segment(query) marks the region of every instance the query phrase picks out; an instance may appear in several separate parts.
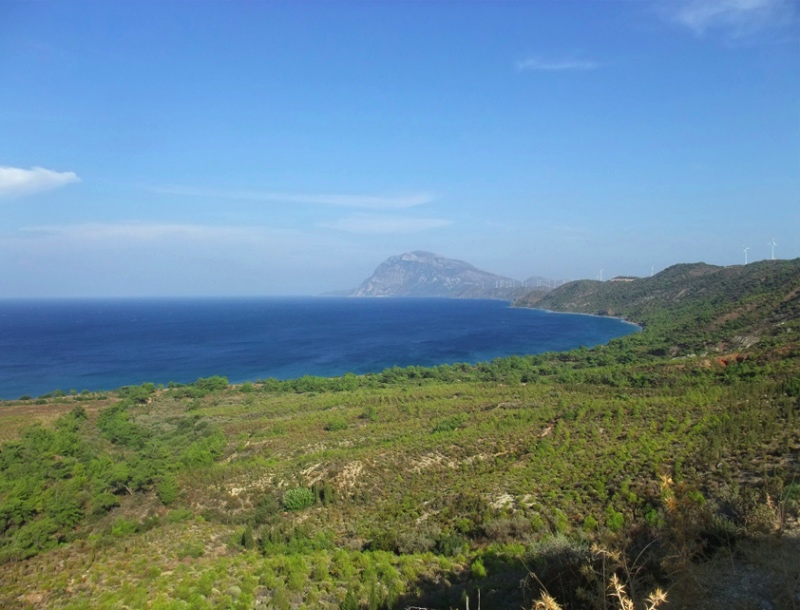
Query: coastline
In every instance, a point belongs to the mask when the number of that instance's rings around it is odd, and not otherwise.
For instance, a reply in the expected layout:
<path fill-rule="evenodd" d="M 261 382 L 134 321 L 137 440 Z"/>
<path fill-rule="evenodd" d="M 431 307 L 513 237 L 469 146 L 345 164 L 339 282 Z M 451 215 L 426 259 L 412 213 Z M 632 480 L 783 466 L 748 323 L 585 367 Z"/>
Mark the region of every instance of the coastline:
<path fill-rule="evenodd" d="M 627 319 L 621 316 L 617 316 L 604 314 L 594 314 L 582 312 L 564 311 L 553 310 L 544 308 L 514 305 L 512 301 L 511 307 L 521 309 L 528 309 L 546 312 L 546 313 L 585 316 L 597 318 L 610 319 L 616 320 L 636 327 L 640 330 L 644 330 L 646 324 L 642 323 L 638 323 Z"/>

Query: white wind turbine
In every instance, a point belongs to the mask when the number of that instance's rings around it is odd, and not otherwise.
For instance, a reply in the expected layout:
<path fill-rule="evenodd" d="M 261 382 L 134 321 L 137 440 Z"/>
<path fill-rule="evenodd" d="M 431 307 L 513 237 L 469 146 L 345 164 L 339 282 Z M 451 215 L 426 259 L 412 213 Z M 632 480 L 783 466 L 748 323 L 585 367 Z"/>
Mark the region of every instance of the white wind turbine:
<path fill-rule="evenodd" d="M 771 242 L 767 245 L 771 245 L 771 259 L 775 261 L 775 248 L 777 244 L 775 238 L 772 238 Z"/>
<path fill-rule="evenodd" d="M 748 263 L 748 250 L 752 248 L 748 247 L 744 247 L 744 253 L 745 265 L 749 264 Z"/>

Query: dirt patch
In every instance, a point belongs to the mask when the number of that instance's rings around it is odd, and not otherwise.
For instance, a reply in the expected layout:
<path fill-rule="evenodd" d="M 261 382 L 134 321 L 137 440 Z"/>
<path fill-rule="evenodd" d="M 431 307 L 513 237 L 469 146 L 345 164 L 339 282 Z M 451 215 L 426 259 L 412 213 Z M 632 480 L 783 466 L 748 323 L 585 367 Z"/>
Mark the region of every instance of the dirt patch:
<path fill-rule="evenodd" d="M 419 473 L 423 470 L 442 464 L 445 460 L 445 456 L 437 452 L 427 454 L 414 461 L 411 470 L 412 472 Z"/>
<path fill-rule="evenodd" d="M 363 462 L 358 461 L 348 463 L 337 476 L 335 480 L 340 487 L 349 489 L 355 487 L 360 479 L 364 469 Z"/>
<path fill-rule="evenodd" d="M 47 426 L 52 425 L 55 420 L 71 411 L 77 406 L 83 406 L 89 418 L 95 418 L 99 410 L 116 401 L 110 400 L 84 401 L 67 400 L 63 402 L 40 404 L 26 401 L 22 402 L 18 401 L 0 403 L 0 442 L 4 442 L 18 438 L 21 430 L 26 427 L 37 423 Z"/>
<path fill-rule="evenodd" d="M 312 485 L 325 477 L 325 471 L 320 469 L 323 463 L 316 463 L 301 471 L 301 474 L 306 478 L 308 485 Z"/>
<path fill-rule="evenodd" d="M 494 498 L 490 505 L 496 509 L 502 509 L 506 507 L 510 507 L 514 505 L 514 497 L 507 493 L 504 493 Z"/>

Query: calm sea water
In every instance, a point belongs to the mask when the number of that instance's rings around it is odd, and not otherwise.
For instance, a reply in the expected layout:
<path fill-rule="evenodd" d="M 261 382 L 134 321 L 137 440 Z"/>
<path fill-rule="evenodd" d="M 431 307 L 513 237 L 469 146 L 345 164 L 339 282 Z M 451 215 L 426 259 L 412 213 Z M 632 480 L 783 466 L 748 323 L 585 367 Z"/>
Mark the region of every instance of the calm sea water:
<path fill-rule="evenodd" d="M 187 383 L 206 376 L 225 375 L 233 382 L 272 377 L 284 379 L 305 375 L 328 376 L 382 371 L 386 367 L 484 361 L 500 356 L 567 350 L 583 345 L 592 346 L 635 331 L 635 326 L 613 319 L 511 308 L 507 302 L 486 300 L 412 299 L 256 298 L 215 300 L 82 300 L 0 301 L 0 399 L 40 395 L 57 389 L 77 391 L 111 389 L 130 384 L 179 382 Z"/>

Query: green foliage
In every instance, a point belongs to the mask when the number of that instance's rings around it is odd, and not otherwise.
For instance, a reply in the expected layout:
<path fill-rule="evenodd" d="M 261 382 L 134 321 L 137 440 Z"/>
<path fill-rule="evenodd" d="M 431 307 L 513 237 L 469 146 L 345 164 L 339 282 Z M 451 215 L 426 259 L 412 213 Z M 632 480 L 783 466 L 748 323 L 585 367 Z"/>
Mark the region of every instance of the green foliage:
<path fill-rule="evenodd" d="M 328 422 L 325 426 L 325 430 L 331 432 L 346 430 L 348 427 L 348 423 L 346 419 L 341 416 L 333 416 Z"/>
<path fill-rule="evenodd" d="M 180 489 L 174 476 L 166 475 L 156 484 L 156 492 L 158 497 L 165 506 L 169 506 L 177 499 Z"/>
<path fill-rule="evenodd" d="M 457 414 L 448 418 L 443 419 L 436 423 L 432 431 L 434 433 L 451 432 L 456 430 L 463 425 L 466 420 L 465 416 L 461 414 Z"/>
<path fill-rule="evenodd" d="M 157 387 L 152 383 L 145 383 L 139 386 L 124 386 L 118 389 L 117 393 L 119 397 L 133 403 L 143 404 L 147 403 L 155 392 Z"/>
<path fill-rule="evenodd" d="M 223 391 L 227 389 L 229 384 L 227 377 L 221 376 L 214 376 L 206 378 L 198 378 L 194 383 L 185 385 L 172 382 L 168 385 L 168 395 L 177 398 L 192 398 L 199 399 L 211 394 Z M 247 393 L 251 390 L 244 390 Z"/>
<path fill-rule="evenodd" d="M 228 385 L 228 381 L 227 377 L 221 376 L 213 376 L 206 378 L 199 378 L 194 384 L 195 387 L 202 392 L 209 393 L 227 389 Z"/>
<path fill-rule="evenodd" d="M 313 505 L 316 499 L 314 494 L 311 489 L 299 487 L 290 489 L 284 493 L 282 503 L 284 509 L 288 511 L 295 511 L 304 509 Z"/>
<path fill-rule="evenodd" d="M 592 532 L 596 530 L 598 526 L 598 521 L 591 515 L 587 515 L 583 522 L 583 527 L 584 531 L 588 532 Z"/>
<path fill-rule="evenodd" d="M 479 558 L 473 561 L 470 568 L 470 573 L 473 579 L 478 579 L 487 578 L 487 571 L 482 560 Z"/>
<path fill-rule="evenodd" d="M 102 435 L 113 443 L 141 450 L 146 441 L 147 432 L 145 428 L 136 424 L 131 418 L 129 410 L 129 403 L 123 401 L 101 412 L 97 421 L 97 426 Z"/>
<path fill-rule="evenodd" d="M 795 518 L 800 517 L 800 483 L 794 482 L 785 486 L 780 495 L 780 500 L 785 507 L 787 513 Z"/>
<path fill-rule="evenodd" d="M 606 511 L 606 517 L 605 524 L 608 529 L 613 532 L 619 532 L 623 528 L 625 521 L 624 515 L 620 512 L 616 511 L 613 507 L 609 506 Z"/>
<path fill-rule="evenodd" d="M 180 546 L 177 551 L 177 557 L 180 559 L 188 557 L 190 558 L 197 559 L 203 556 L 205 552 L 202 542 L 196 540 L 192 540 L 185 543 Z"/>
<path fill-rule="evenodd" d="M 128 536 L 137 532 L 138 530 L 138 523 L 134 520 L 123 518 L 118 518 L 113 524 L 111 530 L 112 535 L 119 537 Z"/>
<path fill-rule="evenodd" d="M 358 598 L 354 591 L 349 588 L 343 600 L 339 606 L 339 610 L 359 610 L 360 606 Z"/>

